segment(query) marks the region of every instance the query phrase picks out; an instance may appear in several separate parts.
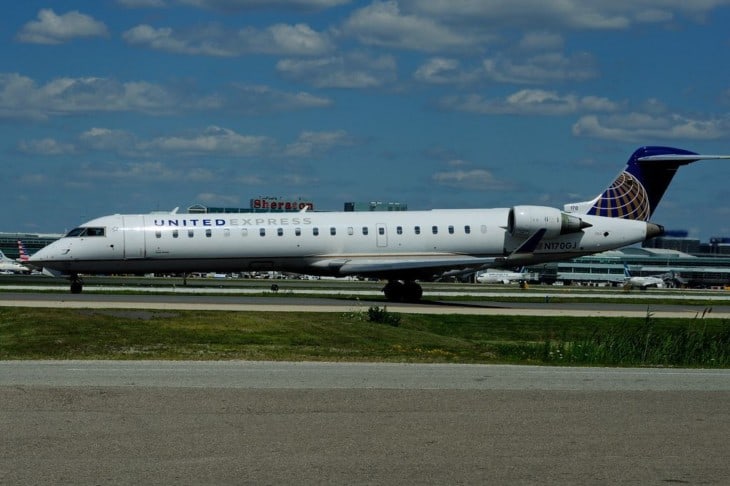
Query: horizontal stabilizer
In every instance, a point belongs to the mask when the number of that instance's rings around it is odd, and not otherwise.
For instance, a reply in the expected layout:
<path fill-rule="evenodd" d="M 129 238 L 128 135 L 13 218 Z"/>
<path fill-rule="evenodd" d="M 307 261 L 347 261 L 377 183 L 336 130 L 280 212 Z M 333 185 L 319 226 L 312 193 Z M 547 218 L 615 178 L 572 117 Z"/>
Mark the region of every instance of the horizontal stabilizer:
<path fill-rule="evenodd" d="M 707 160 L 730 159 L 730 155 L 707 155 L 695 154 L 691 155 L 675 154 L 664 154 L 660 155 L 653 155 L 641 157 L 637 159 L 639 162 L 662 161 L 671 161 L 689 163 L 701 160 Z"/>

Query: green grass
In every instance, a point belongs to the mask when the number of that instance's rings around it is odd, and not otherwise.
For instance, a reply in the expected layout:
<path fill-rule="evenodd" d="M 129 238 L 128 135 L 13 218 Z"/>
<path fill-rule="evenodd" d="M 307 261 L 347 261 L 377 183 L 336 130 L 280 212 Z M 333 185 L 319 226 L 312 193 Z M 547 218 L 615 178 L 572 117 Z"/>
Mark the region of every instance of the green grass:
<path fill-rule="evenodd" d="M 724 367 L 730 366 L 730 323 L 716 319 L 657 319 L 649 314 L 644 319 L 559 317 L 433 315 L 394 314 L 384 309 L 355 311 L 347 314 L 265 312 L 84 310 L 62 309 L 0 308 L 0 359 L 199 359 L 374 361 L 477 363 L 513 363 L 590 365 Z"/>

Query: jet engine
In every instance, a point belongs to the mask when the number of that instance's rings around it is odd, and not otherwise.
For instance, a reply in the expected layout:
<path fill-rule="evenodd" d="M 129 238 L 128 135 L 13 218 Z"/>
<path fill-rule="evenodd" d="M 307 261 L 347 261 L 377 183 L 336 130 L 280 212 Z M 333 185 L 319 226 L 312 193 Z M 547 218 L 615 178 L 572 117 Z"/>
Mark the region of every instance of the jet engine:
<path fill-rule="evenodd" d="M 592 226 L 577 216 L 566 213 L 556 208 L 537 206 L 530 206 L 524 205 L 512 207 L 509 212 L 507 230 L 510 235 L 517 238 L 526 238 L 543 228 L 547 230 L 544 237 L 548 238 L 560 235 L 579 232 L 583 229 Z"/>

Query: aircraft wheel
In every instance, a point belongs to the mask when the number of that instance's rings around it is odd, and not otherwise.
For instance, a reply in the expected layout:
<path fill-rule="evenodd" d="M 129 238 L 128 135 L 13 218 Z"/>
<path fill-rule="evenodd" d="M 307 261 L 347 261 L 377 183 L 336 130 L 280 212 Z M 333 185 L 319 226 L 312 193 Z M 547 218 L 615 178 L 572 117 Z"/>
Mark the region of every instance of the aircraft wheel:
<path fill-rule="evenodd" d="M 423 293 L 422 287 L 414 281 L 406 281 L 404 284 L 403 300 L 407 302 L 417 302 L 421 300 Z"/>
<path fill-rule="evenodd" d="M 388 301 L 397 302 L 402 301 L 404 297 L 405 289 L 404 284 L 398 281 L 389 281 L 386 285 L 382 290 L 385 296 Z"/>
<path fill-rule="evenodd" d="M 73 294 L 79 294 L 81 293 L 83 289 L 83 285 L 81 281 L 77 279 L 73 279 L 71 282 L 70 288 L 70 292 Z"/>

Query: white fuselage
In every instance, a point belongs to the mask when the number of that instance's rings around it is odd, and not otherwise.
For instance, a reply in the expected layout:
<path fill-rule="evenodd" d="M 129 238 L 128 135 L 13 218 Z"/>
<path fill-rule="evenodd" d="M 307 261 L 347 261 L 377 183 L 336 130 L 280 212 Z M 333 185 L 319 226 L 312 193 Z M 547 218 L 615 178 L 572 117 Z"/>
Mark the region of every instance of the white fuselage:
<path fill-rule="evenodd" d="M 526 239 L 524 235 L 510 234 L 507 228 L 509 208 L 489 209 L 412 211 L 394 212 L 315 212 L 281 213 L 112 215 L 95 219 L 82 225 L 76 235 L 72 232 L 33 255 L 29 263 L 65 273 L 221 272 L 278 270 L 318 275 L 365 275 L 392 278 L 425 278 L 436 273 L 433 261 L 446 262 L 438 269 L 443 271 L 451 260 L 455 269 L 468 267 L 473 258 L 475 270 L 491 267 L 522 265 L 564 259 L 621 247 L 645 240 L 649 223 L 638 221 L 583 215 L 579 217 L 591 226 L 568 234 L 547 236 L 527 253 L 512 254 Z M 357 264 L 351 272 L 346 264 Z"/>

